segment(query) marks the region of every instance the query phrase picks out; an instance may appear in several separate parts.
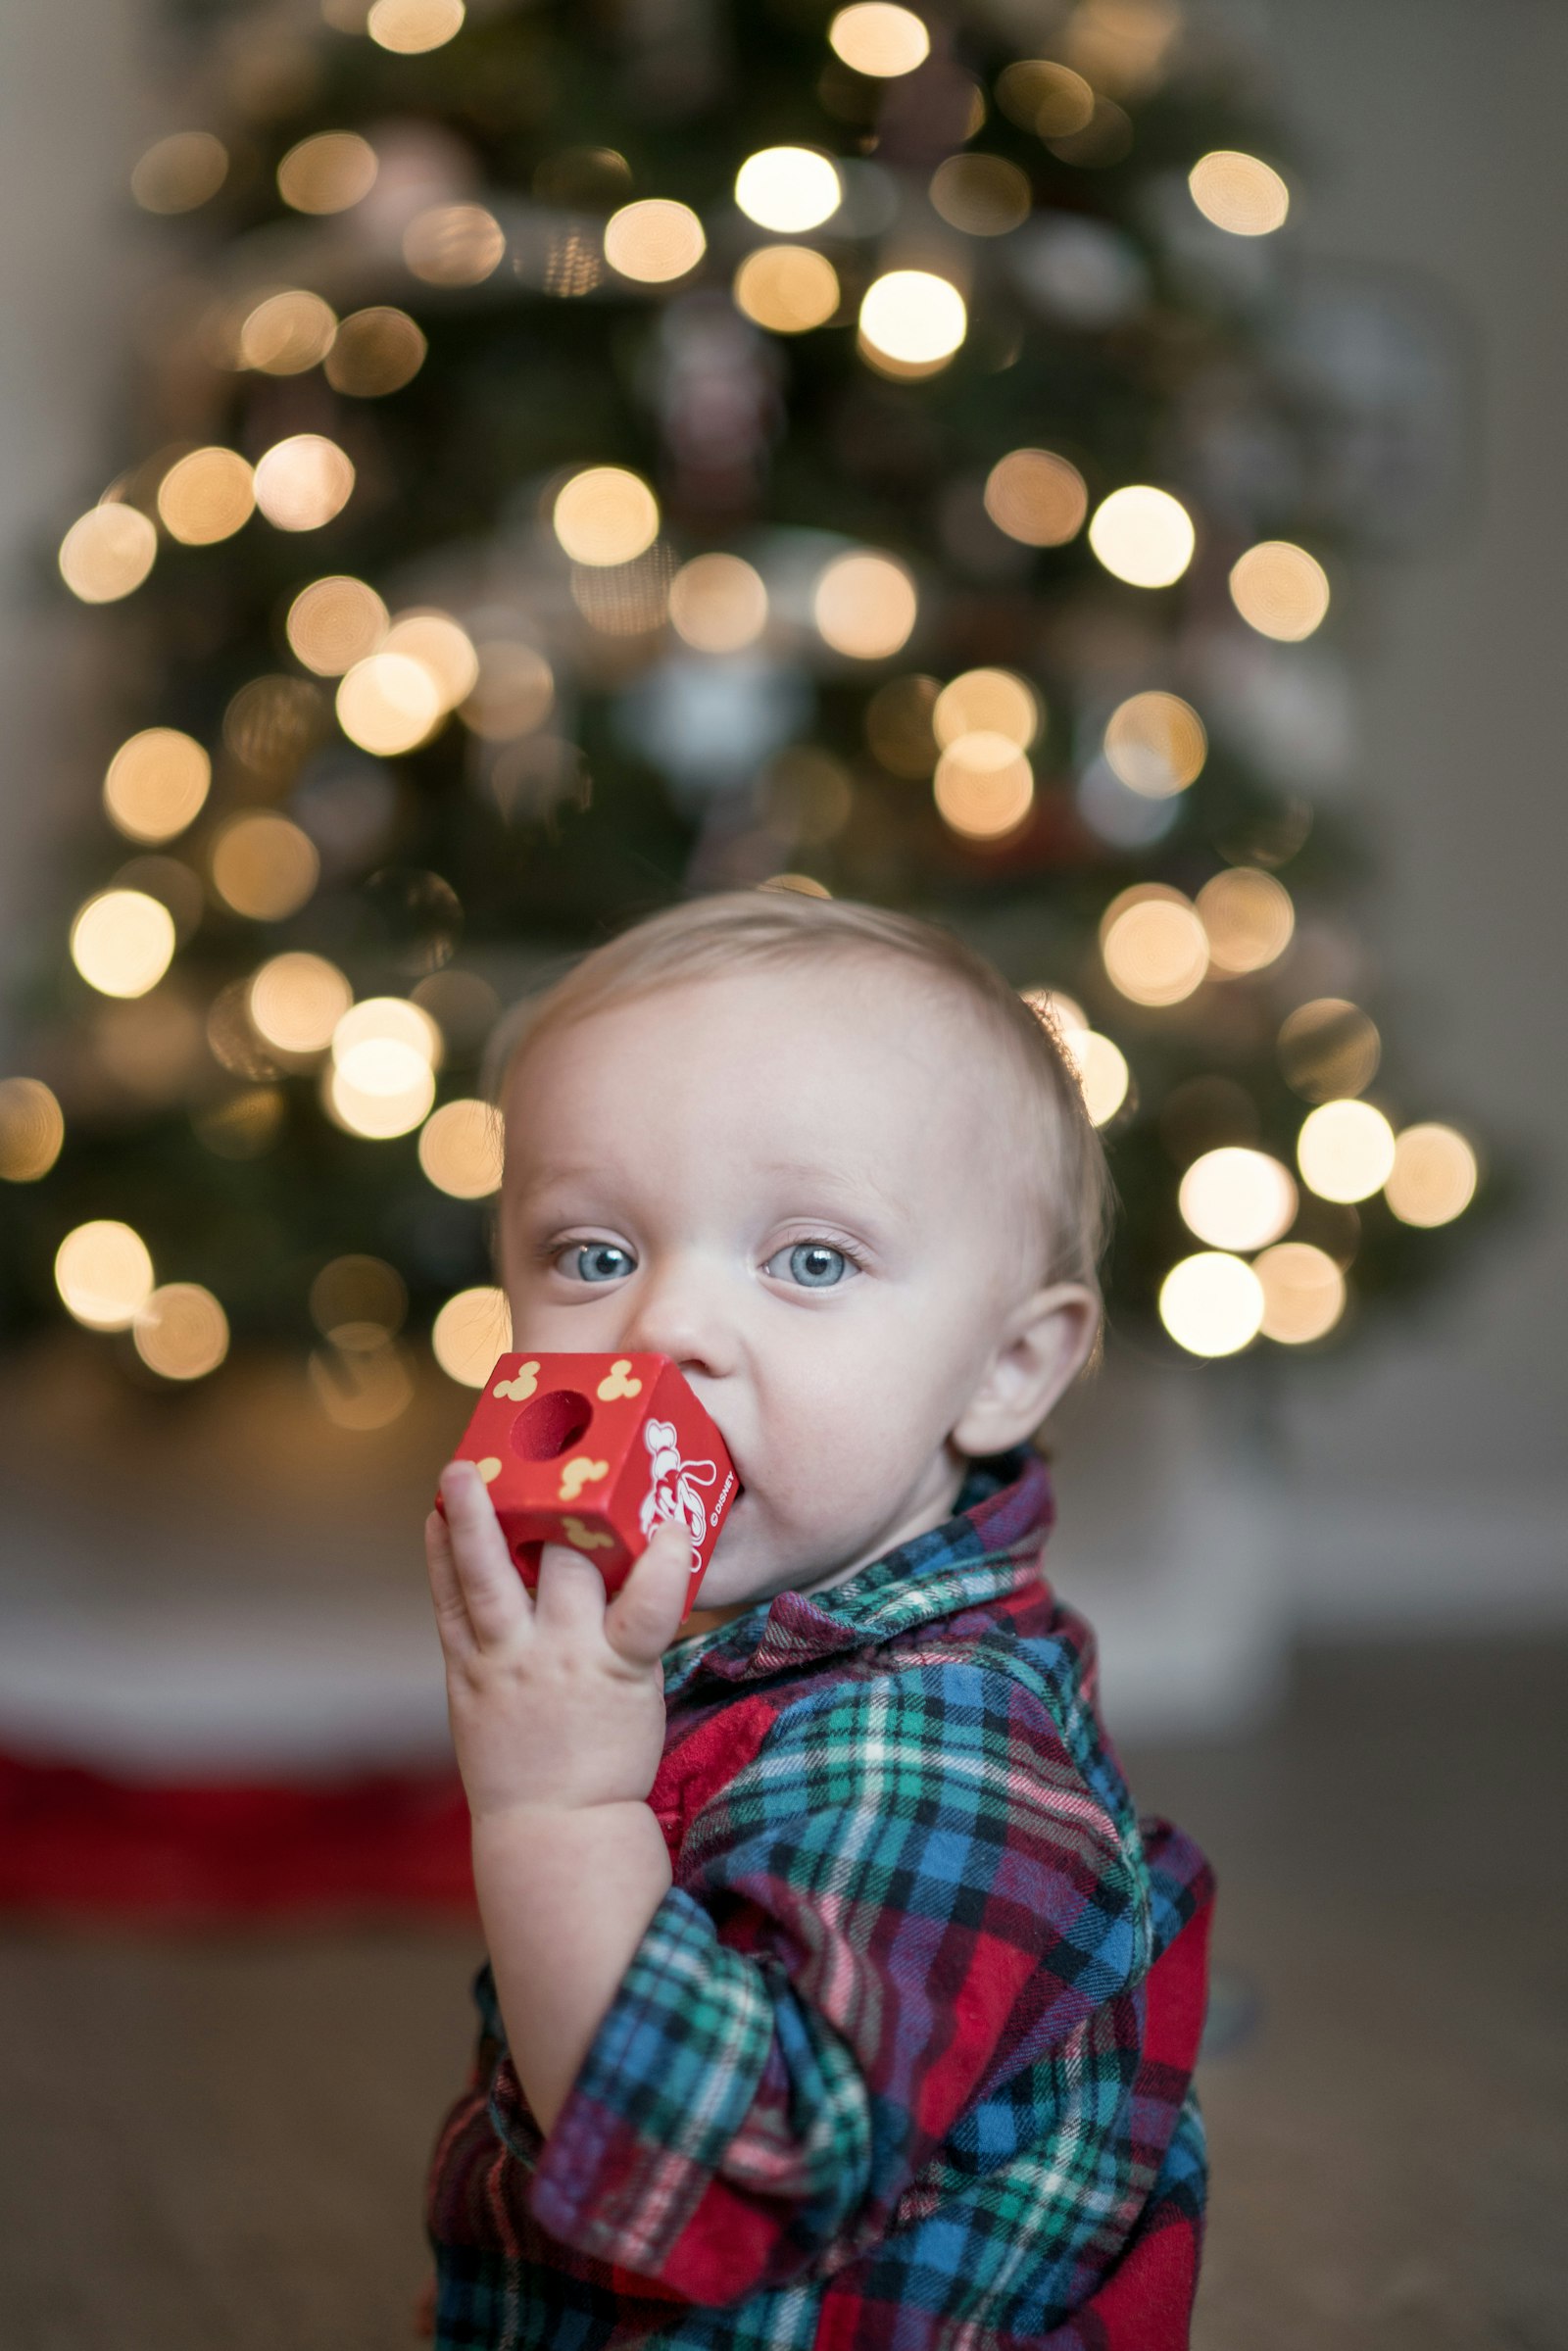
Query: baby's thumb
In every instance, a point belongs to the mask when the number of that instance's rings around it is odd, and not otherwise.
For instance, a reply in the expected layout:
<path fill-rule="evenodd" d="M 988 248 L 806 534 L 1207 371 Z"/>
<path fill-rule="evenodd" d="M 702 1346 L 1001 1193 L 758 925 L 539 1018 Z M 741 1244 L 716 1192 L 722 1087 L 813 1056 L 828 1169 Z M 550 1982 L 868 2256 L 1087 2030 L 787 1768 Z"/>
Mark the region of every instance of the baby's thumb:
<path fill-rule="evenodd" d="M 685 1613 L 693 1556 L 689 1535 L 681 1523 L 666 1520 L 659 1526 L 623 1585 L 606 1610 L 603 1629 L 610 1643 L 626 1662 L 646 1666 L 656 1663 L 674 1638 Z"/>

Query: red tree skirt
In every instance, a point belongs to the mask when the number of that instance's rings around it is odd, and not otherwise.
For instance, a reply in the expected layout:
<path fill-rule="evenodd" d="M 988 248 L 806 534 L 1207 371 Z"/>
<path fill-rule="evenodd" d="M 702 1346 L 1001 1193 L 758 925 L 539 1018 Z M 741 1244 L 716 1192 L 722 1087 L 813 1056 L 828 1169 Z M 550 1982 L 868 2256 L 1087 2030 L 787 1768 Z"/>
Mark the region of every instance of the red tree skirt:
<path fill-rule="evenodd" d="M 173 1922 L 367 1915 L 473 1916 L 467 1811 L 456 1773 L 377 1774 L 311 1785 L 119 1781 L 83 1768 L 29 1760 L 0 1752 L 0 1907 L 33 1913 Z"/>

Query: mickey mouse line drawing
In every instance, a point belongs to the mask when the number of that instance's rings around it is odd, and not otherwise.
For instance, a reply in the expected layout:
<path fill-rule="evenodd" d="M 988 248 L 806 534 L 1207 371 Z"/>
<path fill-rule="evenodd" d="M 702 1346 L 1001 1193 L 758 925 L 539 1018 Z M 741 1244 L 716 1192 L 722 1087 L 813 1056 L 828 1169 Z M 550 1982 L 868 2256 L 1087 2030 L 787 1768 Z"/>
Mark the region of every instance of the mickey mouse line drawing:
<path fill-rule="evenodd" d="M 651 1420 L 645 1425 L 644 1437 L 651 1459 L 651 1484 L 638 1512 L 644 1540 L 650 1539 L 656 1526 L 665 1520 L 683 1522 L 695 1546 L 702 1543 L 710 1521 L 702 1489 L 713 1486 L 718 1472 L 712 1460 L 682 1460 L 675 1426 L 672 1422 Z"/>

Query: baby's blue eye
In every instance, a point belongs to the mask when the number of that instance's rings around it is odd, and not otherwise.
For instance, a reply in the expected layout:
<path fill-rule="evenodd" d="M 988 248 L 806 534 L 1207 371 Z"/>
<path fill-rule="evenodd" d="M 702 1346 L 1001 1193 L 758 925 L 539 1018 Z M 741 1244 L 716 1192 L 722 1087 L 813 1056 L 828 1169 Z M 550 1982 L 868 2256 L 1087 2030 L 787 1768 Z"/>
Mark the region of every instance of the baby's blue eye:
<path fill-rule="evenodd" d="M 634 1261 L 628 1251 L 617 1245 L 604 1244 L 582 1245 L 572 1252 L 577 1278 L 590 1283 L 602 1283 L 615 1280 L 634 1269 Z"/>
<path fill-rule="evenodd" d="M 837 1285 L 848 1271 L 849 1261 L 844 1252 L 828 1245 L 817 1243 L 802 1243 L 790 1249 L 789 1261 L 790 1277 L 801 1286 L 810 1288 L 825 1288 Z"/>

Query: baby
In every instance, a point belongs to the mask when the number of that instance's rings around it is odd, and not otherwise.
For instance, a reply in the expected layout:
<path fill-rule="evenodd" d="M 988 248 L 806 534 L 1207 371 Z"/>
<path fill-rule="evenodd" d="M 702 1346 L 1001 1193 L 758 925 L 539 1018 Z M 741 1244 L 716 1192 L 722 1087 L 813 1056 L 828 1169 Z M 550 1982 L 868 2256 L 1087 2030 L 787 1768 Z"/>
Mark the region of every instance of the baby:
<path fill-rule="evenodd" d="M 683 904 L 598 950 L 527 1009 L 499 1080 L 507 1147 L 496 1241 L 516 1348 L 668 1354 L 719 1427 L 743 1486 L 687 1620 L 685 1532 L 661 1528 L 613 1602 L 579 1553 L 548 1546 L 530 1598 L 471 1465 L 448 1463 L 425 1536 L 486 1944 L 476 2066 L 437 2141 L 427 2195 L 439 2346 L 736 2346 L 741 2351 L 1174 2350 L 1188 2341 L 1207 2175 L 1193 2086 L 1213 1880 L 1197 1847 L 1163 1821 L 1138 1819 L 1097 1709 L 1094 1637 L 1041 1575 L 1051 1486 L 1028 1442 L 1095 1347 L 1104 1174 L 1069 1063 L 1031 1008 L 983 959 L 932 925 L 855 905 L 764 891 Z"/>

